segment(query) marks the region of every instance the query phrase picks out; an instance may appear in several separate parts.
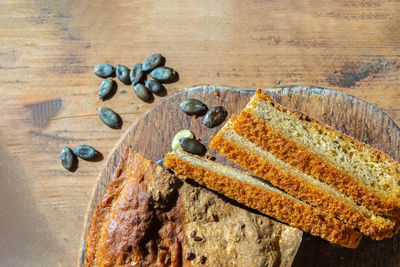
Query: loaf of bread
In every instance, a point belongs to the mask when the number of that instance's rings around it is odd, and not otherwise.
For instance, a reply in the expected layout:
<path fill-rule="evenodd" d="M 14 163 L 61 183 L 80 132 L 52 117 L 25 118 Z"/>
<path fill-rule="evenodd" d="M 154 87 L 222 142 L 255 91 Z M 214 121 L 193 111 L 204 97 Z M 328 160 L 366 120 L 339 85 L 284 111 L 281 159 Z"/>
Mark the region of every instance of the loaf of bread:
<path fill-rule="evenodd" d="M 225 199 L 206 189 L 185 183 L 157 165 L 131 149 L 127 147 L 122 155 L 115 174 L 93 216 L 86 237 L 84 266 L 251 266 L 290 266 L 301 242 L 302 232 L 296 228 L 279 223 L 266 217 L 228 203 Z"/>
<path fill-rule="evenodd" d="M 299 170 L 319 180 L 328 184 L 370 210 L 382 216 L 392 218 L 397 222 L 400 218 L 400 189 L 399 185 L 400 173 L 400 165 L 389 156 L 353 138 L 339 132 L 305 115 L 293 110 L 289 110 L 283 107 L 259 89 L 242 112 L 233 127 L 236 132 L 275 156 L 295 167 Z"/>
<path fill-rule="evenodd" d="M 350 248 L 356 248 L 361 240 L 361 234 L 351 228 L 327 213 L 311 206 L 297 199 L 274 187 L 265 181 L 240 171 L 194 155 L 178 150 L 180 151 L 171 152 L 166 155 L 164 164 L 175 172 L 175 174 L 184 179 L 189 178 L 194 180 L 200 184 L 218 192 L 249 207 L 257 210 L 267 215 L 305 231 L 339 245 Z"/>
<path fill-rule="evenodd" d="M 364 234 L 378 240 L 387 237 L 393 236 L 395 223 L 387 219 L 376 215 L 364 207 L 359 205 L 343 194 L 326 184 L 297 169 L 297 168 L 278 158 L 271 153 L 250 141 L 233 130 L 232 126 L 237 122 L 237 116 L 232 116 L 231 118 L 212 140 L 210 147 L 216 150 L 220 153 L 239 165 L 265 180 L 282 189 L 289 194 L 338 218 L 353 228 L 357 228 Z"/>

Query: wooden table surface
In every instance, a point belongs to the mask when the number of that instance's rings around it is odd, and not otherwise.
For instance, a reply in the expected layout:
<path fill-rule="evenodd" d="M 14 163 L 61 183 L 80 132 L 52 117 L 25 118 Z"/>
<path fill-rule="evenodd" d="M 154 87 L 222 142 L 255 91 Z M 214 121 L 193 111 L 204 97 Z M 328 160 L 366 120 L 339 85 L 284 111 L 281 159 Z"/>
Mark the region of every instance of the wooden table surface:
<path fill-rule="evenodd" d="M 400 121 L 400 6 L 399 0 L 375 1 L 198 1 L 187 0 L 153 1 L 4 0 L 0 4 L 0 91 L 1 95 L 0 162 L 1 177 L 0 196 L 0 256 L 3 266 L 71 266 L 76 263 L 84 217 L 94 184 L 112 148 L 128 127 L 162 98 L 157 97 L 151 105 L 136 99 L 131 86 L 119 85 L 116 95 L 105 103 L 98 99 L 98 87 L 101 80 L 93 74 L 92 68 L 99 63 L 132 65 L 144 61 L 146 57 L 154 53 L 162 53 L 166 58 L 166 64 L 179 72 L 179 81 L 166 86 L 170 95 L 183 88 L 201 84 L 226 85 L 245 88 L 266 88 L 280 85 L 299 84 L 326 87 L 344 92 L 376 105 L 384 111 L 399 125 Z M 66 171 L 59 162 L 59 153 L 65 145 L 73 147 L 80 144 L 89 144 L 98 149 L 106 159 L 96 162 L 80 161 L 78 169 L 73 173 Z M 121 130 L 109 129 L 100 122 L 96 114 L 96 107 L 109 106 L 122 116 L 124 124 Z"/>

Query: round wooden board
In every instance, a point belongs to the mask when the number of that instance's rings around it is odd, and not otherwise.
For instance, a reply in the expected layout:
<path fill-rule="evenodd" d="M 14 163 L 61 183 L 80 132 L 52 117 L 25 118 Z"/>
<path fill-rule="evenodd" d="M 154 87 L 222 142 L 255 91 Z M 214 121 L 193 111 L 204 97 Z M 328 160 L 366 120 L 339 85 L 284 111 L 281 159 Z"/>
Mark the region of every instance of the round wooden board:
<path fill-rule="evenodd" d="M 180 102 L 189 98 L 199 99 L 210 107 L 220 105 L 225 107 L 228 112 L 228 117 L 234 113 L 238 114 L 254 93 L 254 90 L 237 88 L 214 86 L 200 86 L 183 90 L 163 100 L 136 123 L 130 127 L 111 153 L 94 189 L 91 202 L 87 212 L 82 240 L 82 247 L 79 262 L 82 263 L 83 255 L 83 250 L 87 228 L 97 204 L 101 199 L 114 172 L 122 150 L 127 144 L 153 161 L 159 159 L 170 150 L 170 143 L 176 132 L 183 129 L 190 129 L 203 143 L 208 145 L 211 136 L 215 135 L 221 126 L 213 129 L 209 129 L 202 125 L 202 117 L 196 119 L 185 114 L 178 107 Z M 299 110 L 339 130 L 391 155 L 395 160 L 400 161 L 400 129 L 388 116 L 376 107 L 358 99 L 334 90 L 312 87 L 291 86 L 264 90 L 280 103 L 285 106 Z M 325 241 L 306 234 L 295 259 L 294 266 L 317 266 L 323 263 L 328 266 L 396 266 L 400 264 L 400 253 L 396 253 L 400 247 L 400 241 L 398 237 L 377 242 L 364 238 L 358 249 L 354 250 L 335 247 Z M 210 150 L 209 152 L 215 156 L 217 161 L 227 164 L 232 165 L 229 161 Z M 216 95 L 215 91 L 219 91 L 219 96 Z"/>

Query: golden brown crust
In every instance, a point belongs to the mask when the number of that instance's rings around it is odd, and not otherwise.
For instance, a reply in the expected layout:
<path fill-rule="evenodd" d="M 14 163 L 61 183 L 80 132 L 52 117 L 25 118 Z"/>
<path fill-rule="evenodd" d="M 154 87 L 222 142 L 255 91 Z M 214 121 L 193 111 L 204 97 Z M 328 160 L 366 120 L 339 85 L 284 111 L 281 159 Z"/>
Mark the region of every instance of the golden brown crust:
<path fill-rule="evenodd" d="M 301 241 L 302 232 L 296 228 L 279 223 L 268 218 L 233 205 L 208 190 L 185 183 L 146 158 L 127 148 L 123 153 L 115 175 L 105 193 L 104 197 L 93 215 L 86 239 L 85 266 L 182 266 L 199 266 L 202 258 L 206 257 L 206 266 L 278 266 L 290 266 Z M 194 240 L 192 232 L 203 240 Z"/>
<path fill-rule="evenodd" d="M 192 164 L 179 158 L 172 153 L 166 155 L 165 165 L 169 168 L 175 171 L 176 174 L 186 176 L 207 187 L 223 194 L 247 206 L 257 210 L 267 215 L 299 228 L 314 235 L 319 236 L 333 243 L 350 248 L 356 248 L 361 240 L 361 234 L 352 229 L 329 215 L 316 209 L 305 203 L 276 192 L 266 190 L 256 186 L 251 185 Z"/>
<path fill-rule="evenodd" d="M 233 127 L 236 132 L 265 149 L 277 157 L 294 166 L 305 173 L 331 185 L 333 187 L 377 214 L 400 221 L 400 200 L 387 197 L 383 197 L 376 194 L 347 175 L 300 145 L 287 138 L 278 131 L 267 125 L 250 112 L 243 110 Z M 289 111 L 302 119 L 312 121 L 319 124 L 323 127 L 332 131 L 358 145 L 362 145 L 361 143 L 350 137 L 344 135 L 335 131 L 331 128 L 307 116 L 295 111 Z M 258 96 L 266 101 L 275 103 L 274 107 L 283 111 L 287 111 L 266 94 L 257 92 Z M 383 153 L 370 148 L 373 153 L 378 153 L 381 157 L 389 160 L 390 157 Z"/>
<path fill-rule="evenodd" d="M 318 127 L 321 127 L 339 137 L 345 140 L 354 145 L 359 149 L 367 149 L 371 153 L 377 157 L 380 161 L 384 161 L 389 165 L 395 165 L 400 170 L 400 164 L 387 154 L 370 146 L 369 145 L 358 140 L 350 136 L 335 130 L 335 129 L 309 116 L 298 111 L 285 108 L 275 101 L 272 97 L 265 93 L 261 89 L 257 89 L 256 96 L 263 100 L 268 102 L 273 103 L 275 108 L 281 111 L 290 113 L 297 118 L 301 120 L 305 120 L 310 122 Z M 400 179 L 398 179 L 398 183 L 400 186 Z"/>
<path fill-rule="evenodd" d="M 182 266 L 182 244 L 186 243 L 182 218 L 184 214 L 184 209 L 181 203 L 176 203 L 170 210 L 154 209 L 154 200 L 149 192 L 149 187 L 154 177 L 167 178 L 168 174 L 158 166 L 127 147 L 119 163 L 115 176 L 110 183 L 102 200 L 97 207 L 90 224 L 86 240 L 84 265 L 89 266 L 118 266 L 139 263 L 145 266 L 168 263 L 172 266 Z M 168 250 L 157 248 L 161 245 Z"/>
<path fill-rule="evenodd" d="M 353 228 L 357 228 L 363 233 L 375 239 L 380 240 L 384 238 L 393 236 L 395 224 L 388 221 L 377 223 L 368 219 L 361 214 L 355 209 L 323 191 L 314 185 L 311 185 L 277 167 L 274 166 L 266 160 L 252 153 L 228 139 L 224 135 L 225 127 L 212 140 L 210 147 L 216 150 L 223 155 L 247 170 L 281 188 L 290 194 L 316 207 L 329 213 L 333 216 L 337 217 Z"/>

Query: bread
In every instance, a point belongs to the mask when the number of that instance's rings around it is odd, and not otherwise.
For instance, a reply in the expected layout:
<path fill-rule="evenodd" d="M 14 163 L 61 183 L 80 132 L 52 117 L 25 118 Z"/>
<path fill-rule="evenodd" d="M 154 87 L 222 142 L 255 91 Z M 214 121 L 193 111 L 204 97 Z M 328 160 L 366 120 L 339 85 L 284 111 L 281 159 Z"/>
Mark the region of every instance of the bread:
<path fill-rule="evenodd" d="M 341 222 L 328 214 L 313 207 L 301 201 L 270 185 L 266 182 L 262 180 L 237 170 L 197 156 L 192 155 L 182 151 L 178 151 L 168 153 L 165 158 L 165 165 L 172 170 L 180 177 L 193 179 L 200 184 L 227 196 L 247 206 L 305 231 L 339 245 L 350 248 L 356 248 L 361 240 L 361 234 Z"/>
<path fill-rule="evenodd" d="M 328 184 L 368 209 L 382 216 L 390 218 L 396 221 L 400 221 L 400 189 L 399 185 L 400 171 L 400 165 L 386 154 L 335 130 L 299 112 L 287 109 L 281 106 L 268 95 L 259 90 L 241 113 L 233 128 L 236 132 L 275 156 L 295 167 L 301 171 L 321 181 Z"/>
<path fill-rule="evenodd" d="M 214 149 L 234 162 L 258 176 L 284 190 L 289 194 L 338 218 L 353 228 L 357 228 L 364 234 L 378 240 L 387 237 L 393 236 L 395 225 L 392 221 L 376 215 L 362 206 L 358 205 L 349 198 L 328 185 L 317 180 L 294 167 L 253 143 L 246 138 L 238 134 L 232 129 L 232 125 L 235 125 L 237 117 L 233 115 L 231 118 L 212 140 L 210 147 Z"/>
<path fill-rule="evenodd" d="M 126 148 L 122 155 L 115 174 L 108 187 L 91 220 L 86 238 L 84 266 L 91 266 L 195 266 L 199 266 L 202 260 L 205 266 L 290 266 L 301 241 L 302 231 L 274 221 L 266 217 L 228 203 L 225 199 L 205 189 L 185 183 L 130 148 Z"/>

